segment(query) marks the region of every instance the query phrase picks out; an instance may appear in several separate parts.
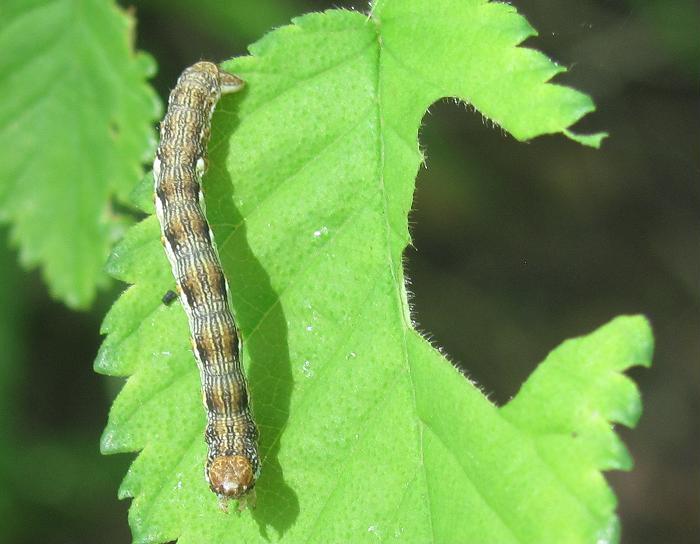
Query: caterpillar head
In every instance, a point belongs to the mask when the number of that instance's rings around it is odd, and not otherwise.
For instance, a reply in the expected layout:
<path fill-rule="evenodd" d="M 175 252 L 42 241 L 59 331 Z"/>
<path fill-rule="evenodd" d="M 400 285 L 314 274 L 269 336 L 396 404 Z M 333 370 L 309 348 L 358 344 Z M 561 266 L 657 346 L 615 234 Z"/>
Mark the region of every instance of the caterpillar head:
<path fill-rule="evenodd" d="M 196 77 L 203 82 L 209 82 L 220 90 L 222 94 L 232 93 L 241 90 L 244 86 L 244 81 L 238 77 L 221 69 L 214 63 L 207 61 L 200 61 L 187 68 L 180 77 L 181 80 L 187 78 Z"/>
<path fill-rule="evenodd" d="M 234 75 L 219 69 L 218 72 L 221 93 L 224 94 L 236 92 L 242 89 L 245 84 L 243 80 L 238 77 Z"/>
<path fill-rule="evenodd" d="M 250 460 L 246 457 L 239 455 L 228 456 L 224 455 L 216 457 L 212 460 L 207 469 L 207 476 L 211 489 L 215 493 L 222 499 L 232 499 L 241 500 L 252 491 L 255 484 L 256 476 L 254 469 Z"/>

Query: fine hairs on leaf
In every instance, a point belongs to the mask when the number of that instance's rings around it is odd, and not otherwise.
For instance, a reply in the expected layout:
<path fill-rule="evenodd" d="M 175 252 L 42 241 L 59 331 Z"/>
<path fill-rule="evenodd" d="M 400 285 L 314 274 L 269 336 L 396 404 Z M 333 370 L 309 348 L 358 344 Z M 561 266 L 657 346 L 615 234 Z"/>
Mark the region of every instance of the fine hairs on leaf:
<path fill-rule="evenodd" d="M 204 180 L 207 214 L 231 289 L 232 306 L 243 340 L 243 360 L 260 437 L 262 471 L 256 487 L 258 508 L 240 515 L 222 514 L 203 476 L 205 414 L 184 311 L 178 302 L 164 306 L 160 297 L 174 285 L 153 215 L 131 229 L 108 261 L 111 275 L 131 284 L 111 309 L 102 326 L 106 336 L 96 362 L 97 372 L 128 378 L 113 405 L 102 441 L 103 453 L 139 452 L 119 490 L 120 497 L 132 497 L 129 519 L 135 542 L 225 543 L 275 541 L 302 542 L 372 542 L 605 543 L 619 540 L 614 496 L 600 471 L 630 468 L 630 458 L 610 424 L 634 425 L 641 411 L 638 390 L 622 372 L 632 365 L 649 365 L 653 343 L 648 323 L 641 317 L 620 317 L 586 336 L 564 342 L 541 363 L 509 404 L 497 408 L 414 329 L 411 321 L 402 263 L 416 173 L 423 159 L 417 137 L 423 114 L 434 101 L 451 96 L 467 103 L 520 141 L 558 132 L 586 145 L 598 145 L 603 135 L 577 136 L 569 128 L 594 107 L 582 93 L 548 81 L 563 69 L 536 51 L 517 46 L 535 32 L 511 5 L 473 0 L 384 0 L 373 3 L 370 16 L 340 9 L 306 15 L 267 35 L 250 47 L 250 55 L 222 64 L 247 82 L 244 92 L 222 98 L 213 119 L 208 171 Z M 145 189 L 135 191 L 145 211 L 153 212 Z"/>

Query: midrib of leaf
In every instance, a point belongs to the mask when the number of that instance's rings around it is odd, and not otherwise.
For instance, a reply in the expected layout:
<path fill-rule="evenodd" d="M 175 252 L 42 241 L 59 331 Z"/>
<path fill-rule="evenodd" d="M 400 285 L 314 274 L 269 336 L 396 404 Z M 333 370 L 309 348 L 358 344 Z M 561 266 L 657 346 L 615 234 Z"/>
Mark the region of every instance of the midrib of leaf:
<path fill-rule="evenodd" d="M 376 41 L 367 47 L 376 46 L 376 60 L 375 89 L 376 107 L 372 107 L 377 127 L 377 174 L 376 179 L 378 197 L 375 206 L 383 219 L 384 242 L 387 258 L 388 267 L 393 287 L 395 321 L 401 323 L 402 339 L 401 346 L 402 362 L 412 383 L 412 372 L 407 346 L 407 335 L 414 330 L 406 319 L 410 319 L 407 299 L 404 287 L 403 268 L 394 256 L 393 249 L 397 247 L 399 256 L 406 243 L 392 227 L 389 218 L 388 199 L 384 173 L 386 167 L 385 154 L 385 132 L 388 125 L 385 121 L 383 113 L 382 73 L 383 69 L 382 56 L 384 49 L 382 45 L 380 26 L 374 21 L 370 22 L 376 27 Z M 422 444 L 423 422 L 416 424 L 417 434 L 415 448 L 418 453 L 419 462 L 417 469 L 421 471 L 427 483 L 427 475 L 424 470 Z M 314 537 L 314 531 L 324 518 L 325 507 L 318 515 L 310 527 L 308 541 Z M 383 396 L 367 409 L 365 414 L 375 413 L 387 399 Z M 344 222 L 334 230 L 341 231 L 353 217 L 355 213 L 365 213 L 369 206 L 348 215 Z M 296 172 L 300 171 L 316 158 L 318 154 L 312 154 Z M 331 148 L 340 137 L 331 137 L 323 149 Z M 342 60 L 350 61 L 365 53 L 364 49 Z M 336 64 L 314 74 L 315 76 L 339 67 Z M 334 368 L 335 355 L 328 359 L 328 368 Z M 395 129 L 391 127 L 403 143 L 409 141 Z M 412 391 L 414 415 L 418 416 L 414 392 Z M 330 492 L 328 500 L 334 495 L 340 484 L 340 481 Z M 341 353 L 345 343 L 341 343 L 335 350 L 335 354 Z M 391 391 L 401 386 L 401 382 L 392 382 Z M 283 289 L 276 303 L 281 302 L 285 292 Z M 322 255 L 321 250 L 327 248 L 319 247 L 316 255 Z M 306 403 L 302 400 L 297 406 L 297 410 Z M 354 447 L 347 453 L 348 457 L 355 452 Z M 304 398 L 308 398 L 310 391 L 306 390 Z M 258 330 L 260 321 L 251 334 Z M 401 499 L 397 504 L 396 513 L 401 503 Z M 261 208 L 257 205 L 251 213 Z M 296 283 L 296 275 L 291 283 Z M 432 532 L 432 520 L 429 520 Z M 246 220 L 251 217 L 248 213 Z M 398 240 L 398 244 L 391 243 Z"/>
<path fill-rule="evenodd" d="M 407 244 L 407 240 L 401 239 L 393 229 L 389 221 L 389 210 L 385 180 L 386 156 L 385 131 L 387 126 L 384 119 L 383 108 L 382 76 L 384 67 L 383 60 L 385 49 L 382 41 L 380 24 L 374 21 L 376 26 L 377 70 L 375 82 L 376 87 L 377 107 L 379 171 L 378 182 L 384 219 L 386 252 L 388 257 L 388 262 L 394 286 L 395 308 L 397 321 L 401 323 L 403 364 L 406 369 L 411 385 L 411 395 L 415 417 L 417 434 L 415 448 L 418 453 L 418 468 L 421 472 L 426 486 L 430 487 L 428 475 L 425 469 L 423 446 L 423 436 L 425 423 L 419 415 L 415 394 L 415 387 L 411 362 L 408 354 L 407 335 L 414 330 L 410 321 L 410 308 L 406 293 L 403 266 L 400 260 L 400 256 Z M 433 541 L 437 542 L 432 519 L 432 503 L 428 507 L 428 517 L 429 529 L 433 537 Z M 392 237 L 398 238 L 399 258 L 398 263 L 392 252 Z M 392 128 L 403 143 L 408 143 L 397 130 Z M 417 153 L 415 140 L 412 152 Z M 402 501 L 398 501 L 396 513 Z"/>

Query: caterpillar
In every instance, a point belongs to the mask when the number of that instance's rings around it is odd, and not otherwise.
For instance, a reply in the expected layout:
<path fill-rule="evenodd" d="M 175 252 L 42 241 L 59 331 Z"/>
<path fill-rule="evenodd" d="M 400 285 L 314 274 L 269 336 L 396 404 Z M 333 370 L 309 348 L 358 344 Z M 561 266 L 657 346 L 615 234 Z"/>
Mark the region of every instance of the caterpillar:
<path fill-rule="evenodd" d="M 161 239 L 175 279 L 179 299 L 188 317 L 191 343 L 200 375 L 203 400 L 207 415 L 205 438 L 208 448 L 205 476 L 210 488 L 218 497 L 224 510 L 228 499 L 237 499 L 241 510 L 255 502 L 254 486 L 261 470 L 257 449 L 258 431 L 251 412 L 247 383 L 240 364 L 241 340 L 229 306 L 229 292 L 211 230 L 205 216 L 201 180 L 207 166 L 207 149 L 212 115 L 221 94 L 239 91 L 245 84 L 240 78 L 224 71 L 212 62 L 198 62 L 183 71 L 169 97 L 167 112 L 160 126 L 160 140 L 153 166 L 156 214 L 160 223 Z"/>

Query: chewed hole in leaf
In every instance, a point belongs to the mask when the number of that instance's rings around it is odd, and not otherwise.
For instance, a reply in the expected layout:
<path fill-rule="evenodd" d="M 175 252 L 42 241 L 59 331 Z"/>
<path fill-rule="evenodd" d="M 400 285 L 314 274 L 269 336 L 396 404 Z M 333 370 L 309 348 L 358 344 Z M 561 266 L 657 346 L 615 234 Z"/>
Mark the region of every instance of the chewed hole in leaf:
<path fill-rule="evenodd" d="M 540 207 L 539 197 L 546 188 L 529 171 L 529 163 L 542 160 L 542 145 L 522 146 L 500 130 L 482 123 L 479 115 L 453 100 L 444 100 L 432 105 L 421 126 L 421 145 L 426 157 L 425 167 L 419 170 L 413 208 L 409 217 L 412 242 L 405 255 L 413 317 L 418 329 L 495 402 L 501 406 L 513 397 L 538 360 L 542 359 L 555 338 L 543 336 L 545 326 L 537 323 L 555 316 L 559 306 L 544 306 L 542 298 L 546 276 L 538 278 L 533 275 L 533 258 L 541 254 L 541 237 L 524 235 L 524 228 L 531 232 L 557 226 L 544 224 L 542 217 L 531 213 Z"/>

